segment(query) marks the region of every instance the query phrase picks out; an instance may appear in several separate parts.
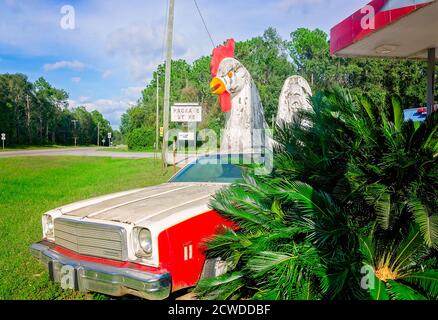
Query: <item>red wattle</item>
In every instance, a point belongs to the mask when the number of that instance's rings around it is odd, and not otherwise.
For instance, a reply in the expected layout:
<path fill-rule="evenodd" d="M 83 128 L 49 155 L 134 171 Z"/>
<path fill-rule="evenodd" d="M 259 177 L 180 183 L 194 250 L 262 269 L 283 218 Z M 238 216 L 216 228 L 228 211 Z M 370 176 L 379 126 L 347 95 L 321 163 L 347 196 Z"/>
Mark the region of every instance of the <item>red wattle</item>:
<path fill-rule="evenodd" d="M 231 111 L 232 104 L 231 101 L 231 96 L 229 92 L 224 92 L 224 93 L 220 95 L 220 103 L 222 112 L 226 112 L 226 113 Z"/>

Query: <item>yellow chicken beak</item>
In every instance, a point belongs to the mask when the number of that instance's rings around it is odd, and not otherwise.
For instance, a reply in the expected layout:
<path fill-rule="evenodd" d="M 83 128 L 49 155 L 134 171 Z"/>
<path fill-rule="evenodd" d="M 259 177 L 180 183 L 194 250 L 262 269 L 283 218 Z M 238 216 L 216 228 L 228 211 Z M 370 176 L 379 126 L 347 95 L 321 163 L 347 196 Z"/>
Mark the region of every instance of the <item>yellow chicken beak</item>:
<path fill-rule="evenodd" d="M 214 89 L 213 94 L 217 95 L 221 95 L 222 94 L 226 91 L 226 87 L 224 83 L 221 79 L 214 77 L 216 78 L 213 78 L 210 84 L 210 88 L 213 89 Z"/>

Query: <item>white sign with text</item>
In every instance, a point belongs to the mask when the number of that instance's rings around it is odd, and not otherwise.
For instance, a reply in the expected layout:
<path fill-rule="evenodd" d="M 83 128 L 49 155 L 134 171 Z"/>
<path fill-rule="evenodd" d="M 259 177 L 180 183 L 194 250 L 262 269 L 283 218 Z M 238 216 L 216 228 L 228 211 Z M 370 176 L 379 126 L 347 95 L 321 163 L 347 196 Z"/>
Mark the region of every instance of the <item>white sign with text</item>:
<path fill-rule="evenodd" d="M 175 105 L 171 107 L 171 121 L 174 122 L 201 122 L 202 120 L 202 107 L 196 104 L 175 104 Z"/>
<path fill-rule="evenodd" d="M 178 140 L 181 141 L 193 141 L 195 140 L 195 136 L 194 132 L 179 132 L 178 135 Z"/>

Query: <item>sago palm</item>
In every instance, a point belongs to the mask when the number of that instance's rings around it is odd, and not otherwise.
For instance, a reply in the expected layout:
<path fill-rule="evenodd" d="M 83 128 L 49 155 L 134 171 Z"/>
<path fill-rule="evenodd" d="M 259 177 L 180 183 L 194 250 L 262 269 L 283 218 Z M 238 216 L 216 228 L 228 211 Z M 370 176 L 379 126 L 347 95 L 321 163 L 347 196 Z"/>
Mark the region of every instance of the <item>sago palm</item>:
<path fill-rule="evenodd" d="M 433 276 L 427 290 L 420 294 L 427 298 L 434 298 L 436 283 L 438 185 L 437 136 L 438 114 L 433 115 L 420 125 L 402 121 L 400 104 L 394 98 L 392 110 L 374 107 L 364 98 L 352 98 L 347 91 L 336 88 L 328 92 L 316 94 L 312 99 L 313 111 L 300 113 L 295 122 L 290 125 L 277 128 L 276 135 L 278 146 L 274 158 L 274 171 L 269 177 L 257 177 L 249 173 L 245 180 L 216 195 L 212 207 L 240 226 L 237 230 L 226 230 L 206 244 L 208 257 L 220 257 L 228 262 L 228 273 L 218 278 L 201 281 L 195 291 L 201 298 L 238 299 L 369 299 L 374 297 L 372 292 L 361 287 L 362 278 L 361 269 L 368 258 L 363 250 L 363 239 L 370 234 L 379 253 L 385 248 L 400 248 L 410 234 L 410 227 L 413 223 L 418 230 L 415 245 L 408 248 L 425 254 L 410 257 L 421 269 L 414 272 L 425 272 Z M 394 278 L 390 284 L 400 290 L 401 282 L 392 283 L 402 278 Z M 389 298 L 397 298 L 396 294 L 390 294 Z M 385 258 L 395 253 L 384 253 Z M 301 127 L 302 120 L 309 124 Z"/>
<path fill-rule="evenodd" d="M 360 239 L 361 243 L 360 248 L 364 258 L 364 277 L 362 283 L 363 288 L 369 290 L 371 298 L 377 300 L 387 300 L 391 299 L 400 300 L 424 300 L 429 299 L 434 300 L 438 299 L 438 271 L 436 258 L 427 257 L 429 253 L 425 247 L 421 236 L 421 232 L 416 225 L 412 225 L 408 235 L 401 243 L 381 246 L 370 237 L 364 237 Z"/>

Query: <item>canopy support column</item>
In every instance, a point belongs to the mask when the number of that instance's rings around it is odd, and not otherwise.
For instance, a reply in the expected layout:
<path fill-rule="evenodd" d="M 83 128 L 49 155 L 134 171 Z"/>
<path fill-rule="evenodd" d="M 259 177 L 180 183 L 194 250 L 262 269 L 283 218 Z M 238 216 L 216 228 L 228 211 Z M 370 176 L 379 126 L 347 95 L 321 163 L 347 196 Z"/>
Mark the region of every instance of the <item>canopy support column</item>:
<path fill-rule="evenodd" d="M 434 97 L 435 93 L 435 75 L 436 53 L 436 49 L 434 48 L 429 48 L 428 51 L 428 61 L 427 82 L 427 115 L 431 114 L 434 109 L 435 99 Z"/>

